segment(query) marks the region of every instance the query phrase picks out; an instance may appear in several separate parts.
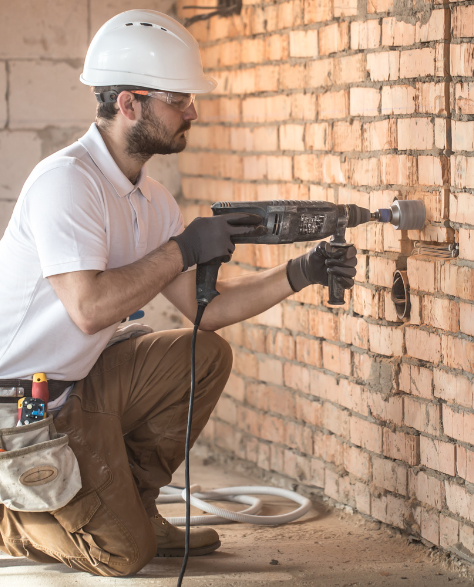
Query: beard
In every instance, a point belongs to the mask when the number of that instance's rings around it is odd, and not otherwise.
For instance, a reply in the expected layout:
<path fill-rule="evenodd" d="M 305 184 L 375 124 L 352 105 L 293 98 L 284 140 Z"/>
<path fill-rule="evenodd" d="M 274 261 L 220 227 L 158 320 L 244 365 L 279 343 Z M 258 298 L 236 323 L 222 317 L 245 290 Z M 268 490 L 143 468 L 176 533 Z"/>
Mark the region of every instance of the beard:
<path fill-rule="evenodd" d="M 175 134 L 167 128 L 161 119 L 155 116 L 149 107 L 145 106 L 142 110 L 142 117 L 133 128 L 129 129 L 126 136 L 126 153 L 130 156 L 142 160 L 147 160 L 152 156 L 156 154 L 165 155 L 174 153 L 178 153 L 184 150 L 186 146 L 186 137 L 182 134 L 191 128 L 191 122 L 184 122 Z"/>

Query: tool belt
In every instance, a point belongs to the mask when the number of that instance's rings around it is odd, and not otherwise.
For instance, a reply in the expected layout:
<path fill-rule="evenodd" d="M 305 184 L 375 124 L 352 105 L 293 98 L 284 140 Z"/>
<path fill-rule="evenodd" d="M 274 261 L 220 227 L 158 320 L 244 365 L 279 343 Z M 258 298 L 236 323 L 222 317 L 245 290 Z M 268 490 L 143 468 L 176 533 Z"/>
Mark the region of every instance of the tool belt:
<path fill-rule="evenodd" d="M 20 379 L 11 379 L 1 380 L 0 378 L 0 403 L 12 403 L 17 404 L 19 398 L 31 396 L 32 384 L 32 380 Z M 74 382 L 70 381 L 63 381 L 48 379 L 49 401 L 54 401 Z"/>
<path fill-rule="evenodd" d="M 0 406 L 0 449 L 0 503 L 12 510 L 31 512 L 46 512 L 53 511 L 66 505 L 75 496 L 82 486 L 80 472 L 76 457 L 68 444 L 68 436 L 57 432 L 53 423 L 53 417 L 49 416 L 43 420 L 28 425 L 16 426 L 18 409 L 16 405 L 6 404 Z"/>

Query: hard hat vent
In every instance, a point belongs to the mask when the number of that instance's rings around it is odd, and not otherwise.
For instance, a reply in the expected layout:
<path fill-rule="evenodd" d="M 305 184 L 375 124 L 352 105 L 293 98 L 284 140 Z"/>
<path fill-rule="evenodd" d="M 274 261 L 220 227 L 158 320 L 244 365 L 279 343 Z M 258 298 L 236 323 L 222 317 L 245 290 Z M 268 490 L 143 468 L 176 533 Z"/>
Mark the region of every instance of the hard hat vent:
<path fill-rule="evenodd" d="M 125 27 L 126 26 L 133 26 L 133 23 L 126 23 Z"/>
<path fill-rule="evenodd" d="M 149 27 L 154 26 L 150 23 L 139 23 L 143 26 L 151 26 Z"/>

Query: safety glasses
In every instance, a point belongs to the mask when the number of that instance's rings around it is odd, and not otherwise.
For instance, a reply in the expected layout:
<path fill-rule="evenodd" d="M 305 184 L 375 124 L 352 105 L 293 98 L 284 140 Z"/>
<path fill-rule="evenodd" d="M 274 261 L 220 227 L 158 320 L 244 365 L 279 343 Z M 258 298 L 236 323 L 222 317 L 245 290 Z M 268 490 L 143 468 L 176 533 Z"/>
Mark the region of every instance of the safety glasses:
<path fill-rule="evenodd" d="M 154 98 L 173 106 L 182 112 L 183 112 L 193 104 L 195 100 L 195 94 L 185 94 L 177 92 L 161 91 L 131 90 L 131 93 Z"/>

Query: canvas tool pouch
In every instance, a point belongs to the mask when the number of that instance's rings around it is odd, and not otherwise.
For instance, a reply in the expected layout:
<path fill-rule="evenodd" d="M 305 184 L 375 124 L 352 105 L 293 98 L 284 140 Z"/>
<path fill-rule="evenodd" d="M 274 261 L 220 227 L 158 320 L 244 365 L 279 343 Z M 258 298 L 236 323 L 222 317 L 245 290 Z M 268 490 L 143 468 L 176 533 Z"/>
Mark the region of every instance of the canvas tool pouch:
<path fill-rule="evenodd" d="M 0 452 L 0 502 L 10 509 L 19 511 L 38 512 L 51 511 L 63 507 L 75 496 L 82 486 L 78 462 L 72 450 L 68 445 L 68 436 L 56 432 L 51 415 L 41 421 L 31 424 L 17 427 L 17 406 L 13 404 L 2 404 L 0 408 L 0 447 L 7 452 Z"/>

